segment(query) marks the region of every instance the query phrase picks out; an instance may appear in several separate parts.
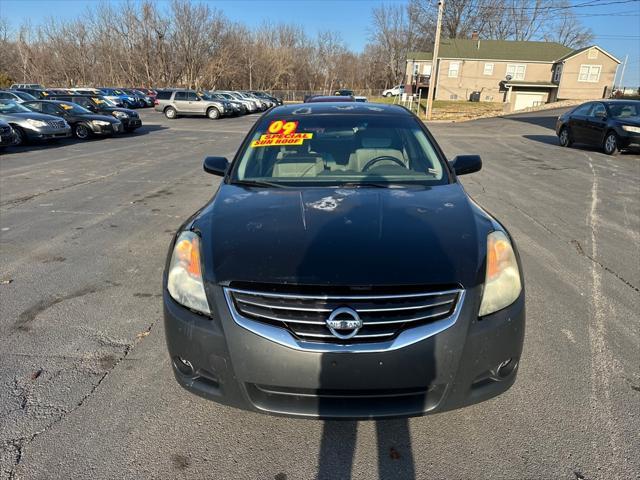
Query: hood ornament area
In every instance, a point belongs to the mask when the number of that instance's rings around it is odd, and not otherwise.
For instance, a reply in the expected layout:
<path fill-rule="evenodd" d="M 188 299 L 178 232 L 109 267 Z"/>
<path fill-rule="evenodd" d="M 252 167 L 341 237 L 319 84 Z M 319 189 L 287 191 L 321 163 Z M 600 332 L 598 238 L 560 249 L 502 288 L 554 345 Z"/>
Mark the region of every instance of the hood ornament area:
<path fill-rule="evenodd" d="M 326 324 L 331 333 L 337 338 L 345 340 L 353 338 L 363 326 L 363 322 L 356 311 L 354 309 L 347 307 L 341 307 L 332 311 L 329 317 L 326 321 Z"/>

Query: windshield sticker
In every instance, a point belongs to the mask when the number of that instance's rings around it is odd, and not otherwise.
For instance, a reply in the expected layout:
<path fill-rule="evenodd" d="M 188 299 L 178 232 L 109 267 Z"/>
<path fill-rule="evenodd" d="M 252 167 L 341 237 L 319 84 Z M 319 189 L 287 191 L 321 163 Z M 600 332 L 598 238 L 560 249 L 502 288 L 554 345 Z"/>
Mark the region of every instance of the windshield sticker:
<path fill-rule="evenodd" d="M 105 103 L 105 101 L 99 98 L 92 98 L 92 99 L 96 104 L 100 104 Z"/>
<path fill-rule="evenodd" d="M 74 108 L 73 107 L 72 105 L 64 104 L 60 104 L 61 107 L 66 110 L 70 110 Z"/>
<path fill-rule="evenodd" d="M 286 122 L 281 120 L 275 120 L 277 121 L 272 121 L 267 130 L 267 133 L 261 135 L 259 140 L 256 140 L 251 143 L 251 147 L 279 146 L 286 145 L 302 145 L 304 141 L 313 138 L 313 133 L 297 133 L 298 121 L 290 121 Z"/>

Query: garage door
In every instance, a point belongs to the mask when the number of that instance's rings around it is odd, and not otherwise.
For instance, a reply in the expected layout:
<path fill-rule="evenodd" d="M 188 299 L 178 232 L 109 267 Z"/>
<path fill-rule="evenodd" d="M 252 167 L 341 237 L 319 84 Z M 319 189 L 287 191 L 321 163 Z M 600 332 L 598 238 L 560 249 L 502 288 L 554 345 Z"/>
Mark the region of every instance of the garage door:
<path fill-rule="evenodd" d="M 539 105 L 543 103 L 546 96 L 546 93 L 520 92 L 515 95 L 514 111 L 523 109 Z"/>

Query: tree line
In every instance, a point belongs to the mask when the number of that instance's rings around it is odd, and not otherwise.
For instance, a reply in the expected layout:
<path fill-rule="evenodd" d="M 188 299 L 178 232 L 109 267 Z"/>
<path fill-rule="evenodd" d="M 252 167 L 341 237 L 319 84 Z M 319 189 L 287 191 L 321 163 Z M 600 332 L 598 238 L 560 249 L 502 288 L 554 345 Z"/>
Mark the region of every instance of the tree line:
<path fill-rule="evenodd" d="M 178 86 L 197 88 L 328 91 L 341 87 L 360 89 L 385 88 L 403 81 L 407 52 L 417 50 L 430 50 L 433 43 L 438 2 L 431 0 L 411 0 L 406 4 L 379 5 L 372 8 L 367 43 L 361 53 L 350 50 L 338 32 L 328 30 L 309 36 L 302 25 L 265 23 L 253 28 L 226 18 L 223 12 L 207 4 L 181 0 L 172 0 L 169 5 L 144 0 L 140 2 L 127 1 L 116 5 L 101 3 L 71 20 L 50 19 L 35 26 L 28 22 L 15 26 L 5 18 L 0 18 L 0 83 L 20 82 L 39 83 L 49 86 L 129 85 L 155 87 Z M 590 42 L 594 35 L 580 23 L 567 0 L 446 0 L 443 21 L 443 35 L 450 38 L 468 38 L 476 31 L 484 39 L 544 40 L 561 42 L 571 47 L 580 47 Z"/>

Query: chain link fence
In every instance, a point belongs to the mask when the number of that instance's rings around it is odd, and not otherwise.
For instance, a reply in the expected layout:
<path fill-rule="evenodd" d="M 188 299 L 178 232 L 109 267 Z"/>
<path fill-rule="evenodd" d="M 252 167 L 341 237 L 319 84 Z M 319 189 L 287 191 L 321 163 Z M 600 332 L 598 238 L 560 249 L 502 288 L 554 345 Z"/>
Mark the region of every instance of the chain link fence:
<path fill-rule="evenodd" d="M 306 96 L 313 95 L 334 95 L 338 88 L 331 90 L 270 90 L 268 93 L 289 102 L 302 102 Z M 382 95 L 382 89 L 353 89 L 354 95 L 361 96 L 366 96 L 367 98 L 378 97 Z"/>

